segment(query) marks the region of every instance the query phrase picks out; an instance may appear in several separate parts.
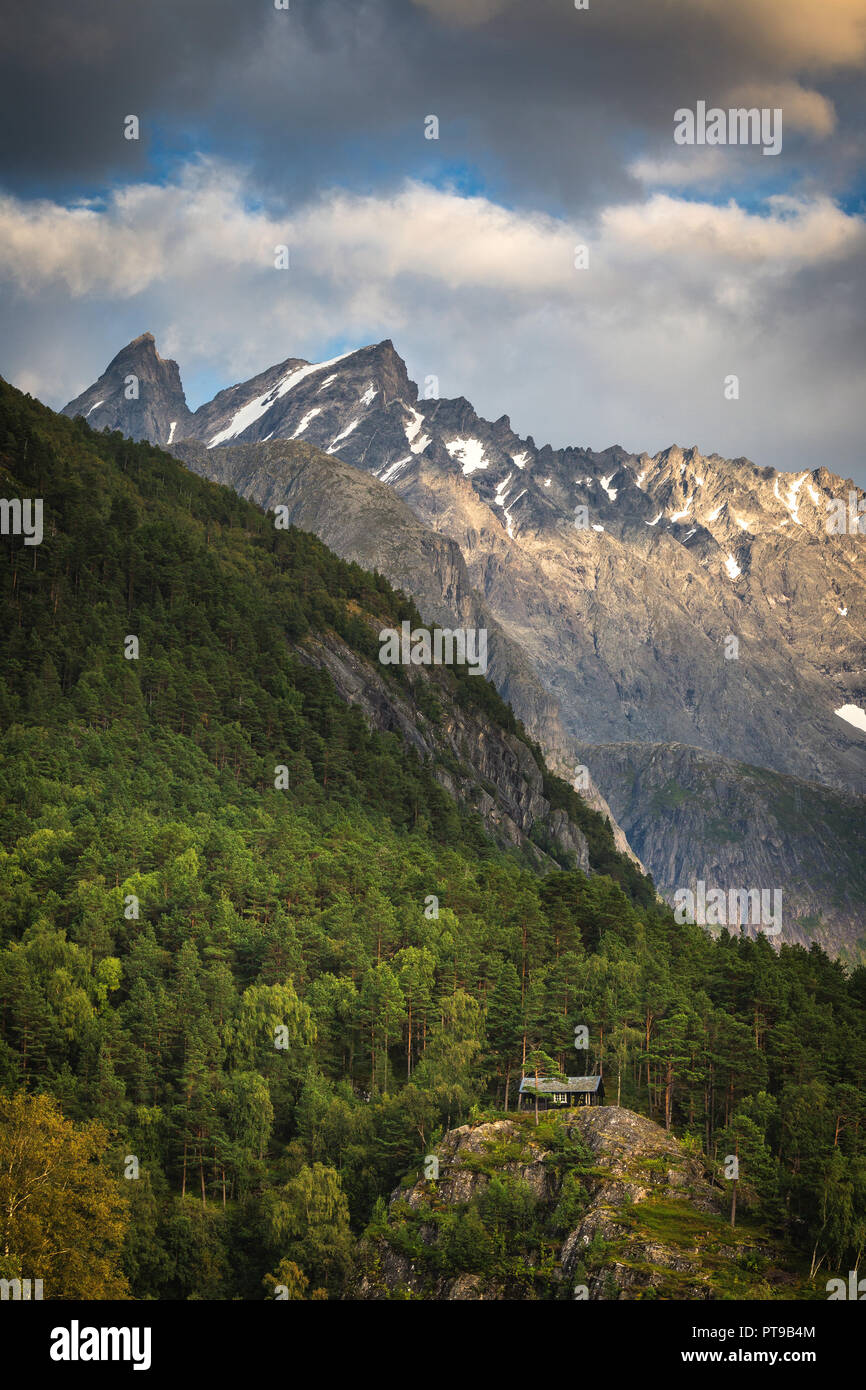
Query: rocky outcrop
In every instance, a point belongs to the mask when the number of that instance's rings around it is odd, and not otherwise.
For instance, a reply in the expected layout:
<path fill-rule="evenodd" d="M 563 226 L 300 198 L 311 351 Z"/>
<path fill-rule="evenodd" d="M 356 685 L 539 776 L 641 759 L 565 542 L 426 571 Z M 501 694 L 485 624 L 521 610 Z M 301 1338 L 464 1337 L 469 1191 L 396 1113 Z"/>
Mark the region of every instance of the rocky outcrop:
<path fill-rule="evenodd" d="M 448 1132 L 436 1147 L 440 1176 L 405 1183 L 391 1194 L 387 1222 L 371 1226 L 354 1295 L 358 1299 L 419 1298 L 445 1301 L 505 1299 L 626 1300 L 658 1297 L 699 1300 L 727 1297 L 773 1297 L 796 1281 L 785 1253 L 755 1227 L 732 1229 L 725 1218 L 730 1197 L 708 1181 L 702 1160 L 649 1118 L 611 1105 L 546 1116 L 537 1129 L 527 1116 L 459 1127 Z M 507 1258 L 508 1242 L 494 1241 L 498 1256 L 477 1255 L 482 1268 L 448 1268 L 447 1242 L 458 1251 L 452 1263 L 473 1264 L 459 1240 L 454 1244 L 455 1223 L 465 1222 L 480 1252 L 486 1249 L 485 1226 L 500 1208 L 486 1201 L 494 1181 L 520 1194 L 518 1206 L 529 1243 L 516 1260 Z M 553 1238 L 556 1248 L 553 1264 L 543 1252 Z"/>
<path fill-rule="evenodd" d="M 584 1216 L 563 1243 L 560 1255 L 564 1277 L 571 1282 L 585 1278 L 589 1298 L 605 1298 L 616 1288 L 616 1298 L 630 1298 L 668 1285 L 671 1273 L 680 1283 L 679 1296 L 689 1298 L 711 1297 L 708 1279 L 703 1269 L 699 1241 L 692 1245 L 652 1237 L 634 1211 L 642 1205 L 682 1204 L 688 1209 L 682 1226 L 700 1226 L 700 1217 L 710 1217 L 718 1239 L 718 1220 L 725 1206 L 720 1192 L 706 1181 L 701 1163 L 684 1152 L 678 1141 L 647 1117 L 614 1107 L 601 1107 L 581 1113 L 576 1128 L 593 1154 L 599 1182 Z M 584 1258 L 598 1240 L 609 1246 L 609 1256 L 599 1268 L 585 1269 Z M 721 1258 L 737 1256 L 736 1244 L 721 1247 Z"/>

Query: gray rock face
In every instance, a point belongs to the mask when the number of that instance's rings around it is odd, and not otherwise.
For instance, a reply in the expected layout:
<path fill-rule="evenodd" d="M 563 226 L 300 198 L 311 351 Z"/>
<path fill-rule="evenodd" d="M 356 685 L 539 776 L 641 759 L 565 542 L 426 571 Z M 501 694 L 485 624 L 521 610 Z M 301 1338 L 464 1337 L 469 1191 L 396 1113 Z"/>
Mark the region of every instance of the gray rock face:
<path fill-rule="evenodd" d="M 621 1211 L 655 1200 L 687 1201 L 693 1212 L 718 1217 L 723 1209 L 722 1194 L 710 1187 L 703 1174 L 701 1164 L 684 1152 L 679 1142 L 646 1117 L 614 1107 L 600 1107 L 580 1115 L 578 1129 L 593 1154 L 598 1171 L 603 1176 L 580 1223 L 565 1239 L 560 1256 L 565 1276 L 571 1282 L 582 1274 L 582 1258 L 596 1239 L 620 1244 L 622 1236 Z M 673 1247 L 668 1243 L 633 1231 L 603 1271 L 588 1274 L 589 1299 L 605 1298 L 614 1285 L 619 1300 L 635 1297 L 658 1285 L 667 1270 L 686 1281 L 683 1295 L 692 1298 L 711 1297 L 706 1281 L 701 1278 L 699 1251 Z"/>
<path fill-rule="evenodd" d="M 484 1158 L 491 1146 L 501 1141 L 518 1141 L 523 1134 L 516 1123 L 504 1120 L 475 1125 L 467 1124 L 448 1131 L 435 1149 L 440 1162 L 441 1177 L 437 1182 L 435 1192 L 438 1200 L 448 1205 L 468 1204 L 489 1182 L 489 1177 L 469 1162 L 473 1158 Z M 523 1152 L 519 1160 L 504 1164 L 501 1170 L 525 1182 L 537 1201 L 550 1202 L 555 1198 L 559 1185 L 554 1171 L 543 1163 L 548 1150 L 540 1143 L 534 1142 L 530 1135 L 522 1144 Z M 420 1180 L 408 1189 L 399 1188 L 392 1194 L 391 1203 L 403 1201 L 411 1208 L 421 1211 L 430 1202 L 431 1186 L 427 1180 Z"/>
<path fill-rule="evenodd" d="M 782 893 L 782 940 L 806 945 L 815 940 L 830 953 L 857 964 L 866 946 L 863 931 L 863 905 L 866 900 L 866 799 L 684 746 L 630 743 L 588 747 L 583 751 L 610 796 L 616 814 L 641 857 L 652 864 L 656 886 L 671 902 L 677 889 L 694 888 L 698 876 L 710 887 L 778 890 Z"/>
<path fill-rule="evenodd" d="M 188 433 L 192 416 L 187 406 L 177 363 L 159 357 L 152 334 L 145 333 L 126 346 L 112 361 L 96 383 L 64 407 L 63 413 L 71 417 L 82 414 L 94 430 L 117 429 L 134 440 L 146 440 L 162 446 Z"/>
<path fill-rule="evenodd" d="M 546 1297 L 598 1300 L 627 1300 L 651 1297 L 703 1300 L 731 1296 L 730 1264 L 744 1256 L 777 1254 L 750 1234 L 732 1231 L 723 1220 L 729 1198 L 707 1180 L 702 1162 L 655 1122 L 624 1108 L 605 1106 L 570 1111 L 556 1117 L 555 1124 L 582 1145 L 590 1163 L 554 1162 L 549 1140 L 540 1139 L 530 1123 L 508 1120 L 461 1126 L 447 1132 L 435 1150 L 440 1163 L 437 1181 L 422 1179 L 396 1189 L 390 1198 L 388 1231 L 369 1242 L 354 1297 L 369 1300 L 408 1296 L 442 1301 L 532 1298 L 525 1285 L 514 1287 L 496 1277 L 473 1271 L 444 1275 L 423 1254 L 440 1240 L 435 1215 L 451 1208 L 460 1220 L 477 1207 L 494 1175 L 521 1183 L 537 1213 L 548 1223 L 560 1197 L 565 1173 L 577 1175 L 584 1190 L 583 1210 L 558 1241 Z M 420 1236 L 419 1257 L 411 1258 L 399 1237 L 401 1227 Z M 771 1277 L 781 1285 L 790 1283 L 790 1274 L 778 1268 Z M 531 1250 L 524 1258 L 532 1266 L 539 1257 Z M 743 1297 L 748 1275 L 736 1292 Z M 774 1296 L 767 1284 L 763 1296 Z"/>

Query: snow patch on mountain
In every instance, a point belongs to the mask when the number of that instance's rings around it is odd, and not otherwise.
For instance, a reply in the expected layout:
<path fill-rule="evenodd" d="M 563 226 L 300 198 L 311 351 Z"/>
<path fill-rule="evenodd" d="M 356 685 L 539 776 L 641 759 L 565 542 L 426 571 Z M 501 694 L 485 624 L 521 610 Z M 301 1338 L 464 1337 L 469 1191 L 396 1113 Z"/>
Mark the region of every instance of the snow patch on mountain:
<path fill-rule="evenodd" d="M 411 462 L 412 454 L 410 454 L 393 462 L 385 469 L 380 478 L 381 482 L 391 482 L 395 478 L 405 465 Z"/>
<path fill-rule="evenodd" d="M 291 437 L 298 438 L 308 427 L 311 422 L 318 414 L 322 413 L 322 407 L 314 407 L 304 416 Z"/>
<path fill-rule="evenodd" d="M 339 443 L 350 435 L 357 427 L 361 423 L 360 416 L 354 420 L 332 440 L 326 452 L 332 452 Z"/>
<path fill-rule="evenodd" d="M 477 439 L 469 437 L 446 441 L 445 448 L 452 457 L 456 457 L 462 465 L 462 472 L 466 477 L 476 471 L 487 468 L 489 464 L 485 457 L 483 443 Z"/>
<path fill-rule="evenodd" d="M 413 419 L 404 428 L 407 441 L 413 454 L 421 453 L 430 443 L 430 436 L 426 434 L 418 435 L 424 422 L 424 416 L 418 411 L 412 407 L 406 407 Z"/>
<path fill-rule="evenodd" d="M 852 704 L 847 704 L 834 711 L 836 715 L 860 730 L 866 733 L 866 710 Z"/>
<path fill-rule="evenodd" d="M 242 433 L 265 414 L 280 399 L 306 378 L 336 364 L 352 354 L 345 353 L 325 362 L 314 364 L 306 364 L 289 372 L 270 390 L 248 403 L 235 413 L 226 428 L 213 436 L 208 442 L 207 448 L 212 448 Z"/>
<path fill-rule="evenodd" d="M 512 518 L 513 510 L 516 505 L 526 493 L 529 489 L 524 489 L 514 500 L 510 508 L 503 507 L 507 533 L 510 538 L 514 539 L 514 526 Z"/>
<path fill-rule="evenodd" d="M 777 476 L 774 482 L 774 496 L 789 510 L 792 520 L 798 525 L 802 525 L 799 516 L 799 504 L 798 493 L 808 475 L 804 473 L 800 478 L 793 481 L 789 484 L 785 498 L 781 497 L 779 491 L 779 477 Z"/>
<path fill-rule="evenodd" d="M 742 570 L 737 563 L 735 558 L 732 554 L 728 554 L 725 562 L 728 575 L 733 581 L 742 574 Z"/>
<path fill-rule="evenodd" d="M 513 474 L 509 474 L 507 478 L 501 483 L 497 489 L 495 500 L 497 506 L 504 507 L 507 496 L 507 490 L 510 484 Z"/>

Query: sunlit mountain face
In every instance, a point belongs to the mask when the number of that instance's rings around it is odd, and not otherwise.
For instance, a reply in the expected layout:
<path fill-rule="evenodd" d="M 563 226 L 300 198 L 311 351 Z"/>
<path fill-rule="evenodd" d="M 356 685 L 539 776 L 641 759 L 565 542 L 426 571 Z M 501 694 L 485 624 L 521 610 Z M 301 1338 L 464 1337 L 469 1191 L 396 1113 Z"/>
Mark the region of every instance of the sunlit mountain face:
<path fill-rule="evenodd" d="M 515 432 L 507 416 L 487 422 L 464 397 L 448 400 L 422 396 L 390 340 L 313 364 L 292 356 L 189 412 L 176 364 L 162 359 L 147 333 L 125 347 L 92 386 L 64 408 L 93 425 L 159 441 L 196 469 L 273 508 L 281 505 L 345 556 L 377 566 L 438 614 L 479 613 L 497 626 L 492 677 L 562 772 L 582 768 L 587 790 L 609 809 L 623 841 L 670 896 L 691 870 L 783 884 L 789 900 L 788 939 L 823 941 L 835 950 L 859 949 L 863 793 L 866 789 L 865 571 L 858 523 L 866 505 L 861 489 L 823 467 L 794 475 L 674 445 L 657 454 L 551 447 Z M 431 558 L 433 536 L 453 545 L 463 579 L 454 580 L 454 559 Z M 126 399 L 130 372 L 142 385 L 136 401 Z M 637 770 L 650 757 L 643 793 Z M 394 513 L 394 493 L 407 510 Z"/>

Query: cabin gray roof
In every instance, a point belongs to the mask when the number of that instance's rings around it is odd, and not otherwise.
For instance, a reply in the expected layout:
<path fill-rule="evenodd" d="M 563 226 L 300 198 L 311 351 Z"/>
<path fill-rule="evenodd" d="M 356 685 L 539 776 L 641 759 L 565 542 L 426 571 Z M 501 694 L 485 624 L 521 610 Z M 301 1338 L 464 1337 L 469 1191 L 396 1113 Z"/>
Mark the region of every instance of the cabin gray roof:
<path fill-rule="evenodd" d="M 584 1094 L 594 1093 L 598 1090 L 601 1080 L 601 1076 L 568 1077 L 566 1081 L 553 1078 L 538 1077 L 537 1085 L 534 1076 L 524 1076 L 521 1080 L 520 1093 L 545 1094 L 559 1093 Z"/>

